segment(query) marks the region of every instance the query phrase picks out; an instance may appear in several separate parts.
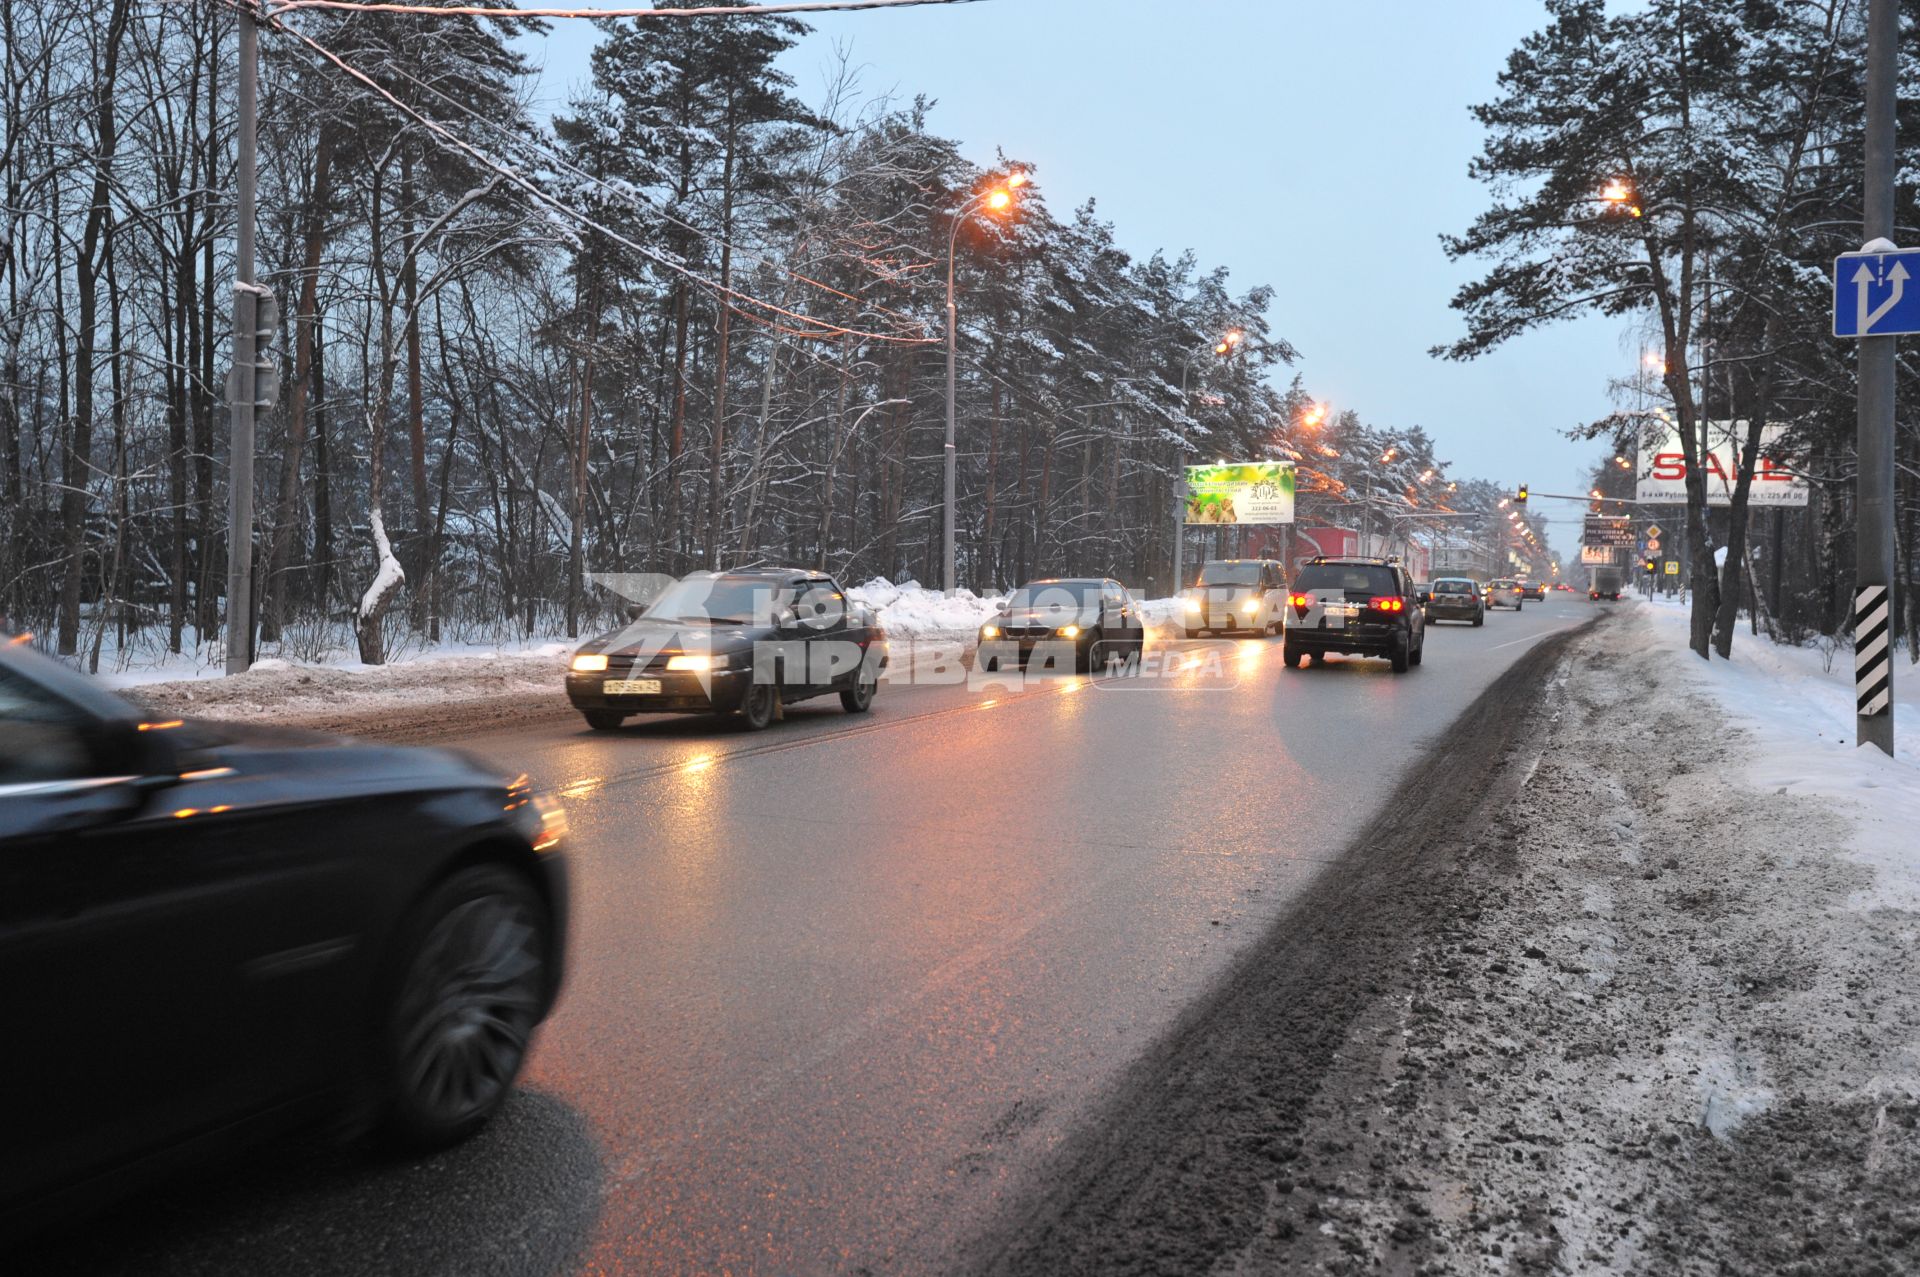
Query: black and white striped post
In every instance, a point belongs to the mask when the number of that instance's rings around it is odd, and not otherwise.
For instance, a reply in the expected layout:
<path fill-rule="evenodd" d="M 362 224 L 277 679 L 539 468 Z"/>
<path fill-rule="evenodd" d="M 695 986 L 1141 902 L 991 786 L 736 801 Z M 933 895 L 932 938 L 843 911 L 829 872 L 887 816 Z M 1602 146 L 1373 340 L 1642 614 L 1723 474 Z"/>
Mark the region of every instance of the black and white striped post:
<path fill-rule="evenodd" d="M 1865 735 L 1867 719 L 1890 714 L 1892 668 L 1890 634 L 1890 591 L 1885 585 L 1860 586 L 1856 591 L 1854 617 L 1857 710 Z"/>
<path fill-rule="evenodd" d="M 1856 479 L 1856 575 L 1855 610 L 1857 745 L 1874 745 L 1890 756 L 1894 753 L 1890 608 L 1894 568 L 1895 336 L 1869 336 L 1862 325 L 1859 357 L 1858 464 Z M 1870 246 L 1895 234 L 1896 54 L 1899 32 L 1896 0 L 1870 0 L 1866 88 L 1864 232 Z"/>

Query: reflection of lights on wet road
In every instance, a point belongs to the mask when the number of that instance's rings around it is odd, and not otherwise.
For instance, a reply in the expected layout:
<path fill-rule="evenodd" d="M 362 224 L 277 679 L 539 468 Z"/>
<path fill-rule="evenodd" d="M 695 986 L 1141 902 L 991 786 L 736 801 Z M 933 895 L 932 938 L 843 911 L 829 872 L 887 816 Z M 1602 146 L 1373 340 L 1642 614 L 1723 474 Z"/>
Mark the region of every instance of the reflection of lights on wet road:
<path fill-rule="evenodd" d="M 712 767 L 716 760 L 716 755 L 707 754 L 694 757 L 684 764 L 682 770 L 689 774 L 702 772 Z"/>
<path fill-rule="evenodd" d="M 572 782 L 557 792 L 558 796 L 567 799 L 577 799 L 586 797 L 603 788 L 606 782 L 605 777 L 585 777 Z"/>

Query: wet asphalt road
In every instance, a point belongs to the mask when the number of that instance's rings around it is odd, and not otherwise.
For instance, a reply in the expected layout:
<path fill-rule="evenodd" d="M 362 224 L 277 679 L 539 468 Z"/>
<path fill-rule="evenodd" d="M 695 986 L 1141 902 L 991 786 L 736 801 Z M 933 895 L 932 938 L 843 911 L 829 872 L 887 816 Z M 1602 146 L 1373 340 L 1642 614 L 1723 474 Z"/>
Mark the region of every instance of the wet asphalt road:
<path fill-rule="evenodd" d="M 1335 658 L 1322 668 L 1283 671 L 1278 640 L 1238 639 L 1222 650 L 1226 680 L 1205 663 L 1149 688 L 1066 677 L 1019 690 L 887 685 L 869 717 L 847 717 L 834 699 L 808 703 L 759 736 L 698 719 L 642 719 L 609 736 L 570 722 L 462 739 L 459 747 L 564 794 L 572 822 L 575 916 L 569 987 L 504 1118 L 470 1145 L 424 1163 L 372 1165 L 351 1154 L 282 1146 L 156 1194 L 55 1242 L 35 1263 L 97 1273 L 586 1272 L 781 1274 L 937 1271 L 1095 1096 L 1370 817 L 1406 766 L 1439 748 L 1460 711 L 1532 644 L 1591 615 L 1585 597 L 1562 594 L 1473 628 L 1432 626 L 1424 667 L 1395 677 L 1383 662 Z"/>

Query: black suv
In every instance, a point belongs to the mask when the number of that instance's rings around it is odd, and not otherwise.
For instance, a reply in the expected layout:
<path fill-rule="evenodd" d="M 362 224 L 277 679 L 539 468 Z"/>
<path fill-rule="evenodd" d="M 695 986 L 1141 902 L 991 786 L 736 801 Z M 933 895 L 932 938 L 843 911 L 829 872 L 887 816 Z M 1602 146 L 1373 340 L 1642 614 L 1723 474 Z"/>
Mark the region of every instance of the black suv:
<path fill-rule="evenodd" d="M 1323 557 L 1315 557 L 1301 568 L 1289 593 L 1284 652 L 1288 669 L 1302 665 L 1309 658 L 1319 662 L 1329 651 L 1388 658 L 1397 674 L 1423 661 L 1425 615 L 1416 588 L 1397 558 Z"/>

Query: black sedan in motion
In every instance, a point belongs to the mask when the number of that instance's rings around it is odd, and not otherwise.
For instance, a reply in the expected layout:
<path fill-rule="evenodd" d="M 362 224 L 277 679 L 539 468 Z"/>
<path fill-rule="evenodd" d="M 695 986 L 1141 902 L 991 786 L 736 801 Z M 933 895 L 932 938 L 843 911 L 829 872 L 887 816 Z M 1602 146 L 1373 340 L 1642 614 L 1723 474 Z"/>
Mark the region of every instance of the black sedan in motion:
<path fill-rule="evenodd" d="M 631 715 L 662 712 L 732 714 L 746 730 L 765 729 L 788 703 L 836 692 L 848 713 L 867 712 L 887 662 L 886 638 L 873 610 L 851 600 L 832 577 L 798 568 L 693 574 L 671 585 L 625 628 L 583 644 L 573 658 L 565 686 L 570 701 L 594 730 L 615 730 Z"/>
<path fill-rule="evenodd" d="M 1074 670 L 1081 672 L 1137 656 L 1145 649 L 1145 623 L 1138 604 L 1118 581 L 1099 578 L 1049 578 L 1029 582 L 1013 592 L 994 617 L 980 627 L 976 661 L 983 669 L 996 670 L 1010 660 L 1024 668 L 1034 657 L 1071 659 Z"/>
<path fill-rule="evenodd" d="M 23 643 L 0 639 L 0 1009 L 8 1026 L 0 1076 L 9 1114 L 0 1148 L 0 1237 L 86 1208 L 184 1161 L 308 1122 L 333 1121 L 416 1151 L 447 1145 L 476 1131 L 503 1103 L 560 986 L 567 912 L 562 811 L 546 798 L 449 753 L 371 745 L 284 729 L 154 719 Z"/>

